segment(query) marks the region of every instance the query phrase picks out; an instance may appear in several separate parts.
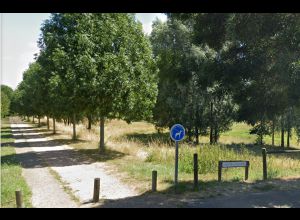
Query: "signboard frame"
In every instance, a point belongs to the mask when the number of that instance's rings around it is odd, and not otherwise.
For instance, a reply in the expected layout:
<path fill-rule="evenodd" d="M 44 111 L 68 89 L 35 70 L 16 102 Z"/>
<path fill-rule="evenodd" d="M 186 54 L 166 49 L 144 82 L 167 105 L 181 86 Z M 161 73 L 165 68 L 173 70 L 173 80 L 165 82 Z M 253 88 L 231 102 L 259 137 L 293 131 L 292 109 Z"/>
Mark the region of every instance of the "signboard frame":
<path fill-rule="evenodd" d="M 248 180 L 249 173 L 249 169 L 250 163 L 249 161 L 237 160 L 235 161 L 219 161 L 218 170 L 218 181 L 221 182 L 222 176 L 222 169 L 226 168 L 226 169 L 230 168 L 234 168 L 245 167 L 245 180 Z M 225 163 L 225 167 L 224 165 Z"/>

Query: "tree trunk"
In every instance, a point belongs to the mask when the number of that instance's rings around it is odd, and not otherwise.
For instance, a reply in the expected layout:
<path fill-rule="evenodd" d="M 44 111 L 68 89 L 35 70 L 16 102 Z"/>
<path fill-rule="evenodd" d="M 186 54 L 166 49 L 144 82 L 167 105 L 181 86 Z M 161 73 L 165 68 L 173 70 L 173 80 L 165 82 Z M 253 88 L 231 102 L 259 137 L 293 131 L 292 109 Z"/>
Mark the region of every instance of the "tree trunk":
<path fill-rule="evenodd" d="M 50 129 L 49 122 L 49 116 L 47 116 L 47 129 L 49 130 Z"/>
<path fill-rule="evenodd" d="M 87 129 L 90 130 L 91 130 L 91 126 L 92 122 L 90 121 L 92 121 L 91 116 L 86 117 L 88 118 L 88 125 Z"/>
<path fill-rule="evenodd" d="M 105 119 L 104 117 L 100 117 L 100 141 L 99 150 L 100 152 L 104 150 L 105 146 L 104 145 L 104 127 Z"/>
<path fill-rule="evenodd" d="M 213 104 L 211 101 L 210 108 L 210 145 L 212 145 L 214 141 L 213 140 Z"/>
<path fill-rule="evenodd" d="M 40 121 L 40 116 L 38 116 L 38 127 L 40 127 L 41 126 Z"/>
<path fill-rule="evenodd" d="M 292 129 L 288 128 L 287 133 L 287 148 L 291 147 L 290 146 L 290 134 L 291 130 Z"/>
<path fill-rule="evenodd" d="M 70 121 L 68 116 L 67 123 L 69 127 Z"/>
<path fill-rule="evenodd" d="M 281 131 L 281 147 L 284 148 L 284 129 L 282 126 Z"/>
<path fill-rule="evenodd" d="M 27 120 L 29 123 L 30 119 L 29 116 L 27 116 Z"/>
<path fill-rule="evenodd" d="M 274 147 L 274 143 L 275 129 L 275 123 L 273 119 L 272 124 L 272 147 Z"/>
<path fill-rule="evenodd" d="M 188 141 L 191 142 L 192 134 L 190 133 L 192 133 L 190 128 L 186 129 L 188 130 L 187 134 L 188 132 Z"/>
<path fill-rule="evenodd" d="M 260 145 L 263 146 L 263 135 L 261 131 L 260 136 Z"/>
<path fill-rule="evenodd" d="M 76 116 L 74 112 L 73 114 L 73 118 L 72 122 L 73 124 L 73 134 L 72 139 L 75 140 L 76 138 Z"/>
<path fill-rule="evenodd" d="M 55 117 L 53 117 L 53 134 L 56 134 L 56 130 L 55 121 Z"/>
<path fill-rule="evenodd" d="M 195 142 L 198 146 L 199 143 L 199 132 L 198 127 L 195 127 L 195 140 L 196 138 Z"/>
<path fill-rule="evenodd" d="M 32 118 L 32 122 L 35 123 L 34 119 L 34 115 Z"/>
<path fill-rule="evenodd" d="M 215 126 L 214 132 L 213 143 L 216 144 L 217 143 L 219 138 L 218 135 L 218 126 Z"/>

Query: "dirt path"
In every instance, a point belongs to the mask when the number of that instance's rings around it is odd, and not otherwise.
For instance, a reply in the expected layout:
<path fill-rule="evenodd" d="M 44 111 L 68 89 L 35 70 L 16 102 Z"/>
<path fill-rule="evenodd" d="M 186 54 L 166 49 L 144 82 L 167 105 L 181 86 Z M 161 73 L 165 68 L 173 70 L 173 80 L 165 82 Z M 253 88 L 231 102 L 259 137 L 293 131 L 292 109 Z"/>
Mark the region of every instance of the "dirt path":
<path fill-rule="evenodd" d="M 73 150 L 72 148 L 66 145 L 62 145 L 50 138 L 44 137 L 34 129 L 31 125 L 20 122 L 14 122 L 11 126 L 15 141 L 15 146 L 16 152 L 24 168 L 23 173 L 33 193 L 32 202 L 34 207 L 77 207 L 76 203 L 70 199 L 70 197 L 63 189 L 60 182 L 49 173 L 49 168 L 55 171 L 63 182 L 70 188 L 72 192 L 79 200 L 81 204 L 90 204 L 93 193 L 93 182 L 94 178 L 100 178 L 100 199 L 107 199 L 111 200 L 120 199 L 138 195 L 135 191 L 128 186 L 123 185 L 119 180 L 108 173 L 105 163 L 95 162 Z"/>
<path fill-rule="evenodd" d="M 53 207 L 58 208 L 64 208 L 77 207 L 76 203 L 72 201 L 70 197 L 63 189 L 61 185 L 50 173 L 46 165 L 33 150 L 31 146 L 33 139 L 27 139 L 22 131 L 28 131 L 32 132 L 29 125 L 25 124 L 11 124 L 12 132 L 15 139 L 15 148 L 17 156 L 22 165 L 23 169 L 22 173 L 31 189 L 32 193 L 32 203 L 33 207 L 40 208 L 49 208 Z"/>

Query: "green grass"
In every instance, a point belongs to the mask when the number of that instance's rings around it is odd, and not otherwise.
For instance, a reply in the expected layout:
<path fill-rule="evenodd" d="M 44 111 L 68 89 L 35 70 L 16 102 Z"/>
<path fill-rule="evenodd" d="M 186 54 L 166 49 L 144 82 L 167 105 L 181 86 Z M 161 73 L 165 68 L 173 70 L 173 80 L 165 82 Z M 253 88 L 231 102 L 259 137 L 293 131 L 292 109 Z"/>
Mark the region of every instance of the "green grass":
<path fill-rule="evenodd" d="M 19 165 L 15 156 L 15 151 L 13 146 L 1 146 L 1 207 L 7 208 L 12 207 L 10 208 L 16 207 L 15 196 L 15 190 L 21 190 L 23 195 L 23 200 L 25 207 L 32 207 L 30 200 L 31 200 L 31 193 L 29 188 L 27 184 L 22 176 L 22 169 L 20 165 Z M 11 142 L 14 140 L 12 137 L 8 119 L 2 119 L 1 134 L 1 143 L 6 143 Z"/>
<path fill-rule="evenodd" d="M 193 174 L 193 154 L 197 152 L 198 156 L 199 178 L 202 183 L 202 188 L 216 187 L 220 186 L 217 181 L 218 160 L 246 160 L 250 161 L 249 178 L 249 182 L 254 182 L 262 180 L 262 164 L 261 147 L 253 144 L 257 136 L 249 134 L 250 126 L 242 123 L 233 124 L 232 130 L 221 135 L 220 144 L 211 146 L 207 144 L 208 137 L 201 137 L 202 145 L 198 146 L 182 142 L 179 149 L 179 178 L 182 183 L 180 187 L 184 190 L 192 188 Z M 146 151 L 148 155 L 144 161 L 132 158 L 123 158 L 114 162 L 120 170 L 128 173 L 130 177 L 138 180 L 143 183 L 144 188 L 150 187 L 151 177 L 152 170 L 157 170 L 159 177 L 159 184 L 162 191 L 172 187 L 174 176 L 174 146 L 170 146 L 167 142 L 166 134 L 159 135 L 150 133 L 146 134 L 140 134 L 136 133 L 133 135 L 127 135 L 129 140 L 133 140 L 141 144 L 140 147 Z M 292 176 L 299 176 L 300 172 L 300 153 L 292 155 L 268 155 L 268 176 L 270 179 L 287 177 Z M 225 183 L 244 181 L 244 168 L 231 168 L 229 169 L 224 169 L 222 178 Z M 299 146 L 295 137 L 291 139 L 292 146 L 298 148 Z M 279 134 L 275 135 L 275 144 L 279 142 L 280 138 Z M 267 144 L 271 144 L 271 138 L 266 136 L 265 139 Z M 268 150 L 272 147 L 267 146 Z M 275 147 L 272 149 L 279 149 Z"/>
<path fill-rule="evenodd" d="M 99 133 L 87 132 L 84 125 L 81 129 L 81 138 L 85 141 L 70 143 L 74 148 L 87 155 L 95 160 L 114 165 L 115 169 L 114 174 L 119 174 L 123 181 L 127 182 L 129 185 L 133 185 L 142 192 L 151 189 L 151 176 L 152 170 L 157 170 L 158 174 L 158 191 L 163 193 L 173 191 L 175 151 L 174 143 L 170 142 L 168 130 L 158 134 L 153 125 L 145 122 L 136 122 L 128 125 L 122 121 L 115 120 L 106 123 L 106 153 L 99 154 L 97 149 L 98 145 Z M 209 140 L 208 136 L 200 136 L 200 145 L 197 146 L 191 143 L 181 142 L 179 149 L 179 191 L 183 192 L 193 190 L 193 154 L 198 153 L 198 160 L 200 187 L 205 194 L 213 196 L 222 192 L 224 188 L 231 189 L 238 188 L 241 182 L 243 187 L 262 180 L 262 159 L 261 146 L 255 145 L 256 136 L 249 134 L 251 126 L 243 123 L 237 123 L 233 125 L 231 130 L 221 135 L 219 144 L 212 146 L 208 144 Z M 268 155 L 268 178 L 300 177 L 300 154 L 274 155 Z M 223 170 L 222 183 L 217 182 L 217 166 L 219 160 L 246 160 L 250 161 L 249 180 L 244 183 L 244 168 L 232 168 Z M 65 131 L 70 133 L 72 129 L 61 125 L 62 134 L 56 138 L 61 139 Z M 291 141 L 291 146 L 295 148 L 300 148 L 294 135 Z M 279 134 L 276 134 L 275 144 L 279 144 Z M 265 146 L 269 149 L 279 149 L 279 147 L 275 147 Z M 269 143 L 270 137 L 265 136 L 265 141 Z"/>

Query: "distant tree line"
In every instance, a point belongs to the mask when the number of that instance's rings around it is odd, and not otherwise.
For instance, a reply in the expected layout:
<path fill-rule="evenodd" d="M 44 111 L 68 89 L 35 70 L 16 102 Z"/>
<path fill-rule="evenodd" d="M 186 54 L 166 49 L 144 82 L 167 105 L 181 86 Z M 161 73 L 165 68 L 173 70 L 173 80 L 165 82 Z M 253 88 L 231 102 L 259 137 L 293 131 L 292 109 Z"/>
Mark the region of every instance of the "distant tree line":
<path fill-rule="evenodd" d="M 293 128 L 300 138 L 300 15 L 284 13 L 279 14 L 193 13 L 169 13 L 167 22 L 154 21 L 152 35 L 144 36 L 141 23 L 136 20 L 134 14 L 88 14 L 53 14 L 42 26 L 42 34 L 39 41 L 40 53 L 25 72 L 22 81 L 14 93 L 12 100 L 13 111 L 25 116 L 47 117 L 52 119 L 55 133 L 55 119 L 73 124 L 73 139 L 76 139 L 76 124 L 84 118 L 88 119 L 88 129 L 94 123 L 99 123 L 100 131 L 100 149 L 104 148 L 104 123 L 106 119 L 119 118 L 127 121 L 146 120 L 154 123 L 159 130 L 179 122 L 185 126 L 189 141 L 199 142 L 200 135 L 209 135 L 211 144 L 217 143 L 221 133 L 230 129 L 233 122 L 245 122 L 252 125 L 251 133 L 258 135 L 258 144 L 263 144 L 263 137 L 271 134 L 274 146 L 274 132 L 281 131 L 281 147 L 285 145 L 289 146 Z"/>

